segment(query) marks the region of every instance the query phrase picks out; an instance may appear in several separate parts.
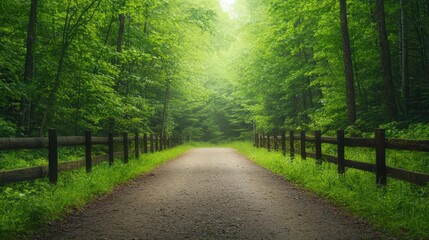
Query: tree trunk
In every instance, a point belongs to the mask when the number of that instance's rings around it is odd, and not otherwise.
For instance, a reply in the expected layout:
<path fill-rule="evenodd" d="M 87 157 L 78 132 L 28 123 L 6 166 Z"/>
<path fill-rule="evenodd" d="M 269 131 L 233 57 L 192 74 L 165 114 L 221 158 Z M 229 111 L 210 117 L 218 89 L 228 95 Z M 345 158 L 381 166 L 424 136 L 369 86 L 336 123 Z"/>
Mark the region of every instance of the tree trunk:
<path fill-rule="evenodd" d="M 310 108 L 314 108 L 313 95 L 311 88 L 311 78 L 307 76 L 306 78 L 307 82 L 307 91 L 310 107 Z M 305 63 L 310 65 L 309 58 L 305 52 L 304 51 L 303 57 L 304 55 Z M 314 50 L 311 48 L 310 50 L 312 55 L 314 55 Z M 301 52 L 300 55 L 301 57 Z"/>
<path fill-rule="evenodd" d="M 310 108 L 314 108 L 313 98 L 313 94 L 311 88 L 311 81 L 310 77 L 307 77 L 307 86 L 308 84 L 307 92 L 309 100 Z"/>
<path fill-rule="evenodd" d="M 347 16 L 347 5 L 346 0 L 340 0 L 340 17 L 342 37 L 343 51 L 343 56 L 344 68 L 346 87 L 346 92 L 347 112 L 349 124 L 352 125 L 356 122 L 356 112 L 355 95 L 354 82 L 353 67 L 351 51 L 349 34 Z"/>
<path fill-rule="evenodd" d="M 406 117 L 408 115 L 409 105 L 409 82 L 408 78 L 407 55 L 407 48 L 406 33 L 407 35 L 406 27 L 406 23 L 405 8 L 406 0 L 400 0 L 400 41 L 401 59 L 400 63 L 401 69 L 401 77 L 403 96 L 403 103 L 404 113 Z"/>
<path fill-rule="evenodd" d="M 24 70 L 24 83 L 27 85 L 33 81 L 35 64 L 34 59 L 34 48 L 36 37 L 37 9 L 37 0 L 31 0 L 31 4 L 29 18 L 28 30 L 26 44 L 26 54 Z M 20 105 L 21 113 L 21 126 L 23 127 L 25 135 L 29 135 L 31 131 L 30 126 L 32 99 L 31 95 L 32 95 L 31 91 L 26 91 L 26 95 L 21 98 L 21 107 Z"/>
<path fill-rule="evenodd" d="M 146 37 L 149 35 L 148 23 L 149 15 L 149 5 L 147 4 L 145 4 L 145 10 L 144 15 L 145 13 L 144 20 L 144 27 L 143 32 Z"/>
<path fill-rule="evenodd" d="M 161 130 L 161 134 L 162 136 L 166 136 L 166 128 L 168 117 L 168 108 L 170 97 L 170 86 L 171 84 L 169 80 L 167 80 L 167 84 L 164 99 L 163 112 L 163 116 Z"/>
<path fill-rule="evenodd" d="M 411 7 L 412 12 L 411 16 L 413 17 L 414 27 L 415 27 L 416 39 L 418 43 L 417 45 L 419 50 L 420 56 L 420 75 L 421 73 L 420 80 L 420 85 L 424 85 L 428 78 L 429 78 L 429 74 L 427 74 L 428 70 L 426 57 L 425 36 L 425 30 L 423 27 L 422 17 L 420 13 L 420 7 L 417 0 L 412 2 L 413 3 L 412 8 Z"/>
<path fill-rule="evenodd" d="M 123 38 L 125 26 L 125 17 L 124 13 L 120 13 L 122 14 L 119 14 L 119 27 L 117 43 L 117 52 L 122 52 Z"/>
<path fill-rule="evenodd" d="M 302 94 L 303 108 L 305 112 L 308 108 L 307 105 L 307 97 L 306 92 L 308 92 L 304 90 L 303 92 L 302 90 Z"/>
<path fill-rule="evenodd" d="M 423 66 L 422 77 L 423 82 L 422 85 L 426 85 L 429 81 L 429 61 L 427 53 L 428 53 L 427 46 L 426 36 L 427 32 L 426 33 L 427 26 L 425 23 L 425 16 L 420 14 L 421 11 L 419 1 L 416 1 L 417 13 L 419 13 L 415 16 L 418 18 L 418 27 L 420 28 L 421 48 L 421 53 Z"/>
<path fill-rule="evenodd" d="M 429 0 L 426 0 L 426 13 L 429 17 Z"/>
<path fill-rule="evenodd" d="M 385 97 L 384 102 L 387 109 L 389 120 L 393 121 L 397 119 L 397 108 L 395 98 L 395 89 L 391 69 L 391 62 L 389 46 L 385 21 L 384 0 L 376 0 L 376 10 L 375 15 L 377 23 L 378 29 L 378 34 L 379 40 L 381 61 L 384 83 L 384 87 Z"/>

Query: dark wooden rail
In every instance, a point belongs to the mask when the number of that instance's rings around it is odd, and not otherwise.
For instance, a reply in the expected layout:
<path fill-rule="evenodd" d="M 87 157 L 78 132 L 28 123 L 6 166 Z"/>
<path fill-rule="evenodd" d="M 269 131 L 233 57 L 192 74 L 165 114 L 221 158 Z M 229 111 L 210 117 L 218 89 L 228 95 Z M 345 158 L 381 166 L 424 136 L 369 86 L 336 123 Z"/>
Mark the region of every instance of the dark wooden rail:
<path fill-rule="evenodd" d="M 10 150 L 29 149 L 33 149 L 48 148 L 48 137 L 37 137 L 35 138 L 0 138 L 0 150 Z M 85 136 L 70 136 L 68 137 L 58 137 L 58 147 L 69 146 L 80 146 L 85 144 Z M 99 145 L 108 143 L 108 137 L 91 137 L 91 145 Z M 116 137 L 112 139 L 116 143 L 122 142 L 122 137 Z"/>
<path fill-rule="evenodd" d="M 40 166 L 14 170 L 0 171 L 0 185 L 16 182 L 31 180 L 48 176 L 51 183 L 56 183 L 58 179 L 58 172 L 76 169 L 85 166 L 88 173 L 91 172 L 92 165 L 104 161 L 109 161 L 109 165 L 113 164 L 115 158 L 122 158 L 124 163 L 127 163 L 129 158 L 129 142 L 135 142 L 133 152 L 136 158 L 140 157 L 140 152 L 147 153 L 150 144 L 151 152 L 159 151 L 165 149 L 181 144 L 180 137 L 162 138 L 157 136 L 153 139 L 152 135 L 149 143 L 145 132 L 141 138 L 137 132 L 134 136 L 128 136 L 128 133 L 123 133 L 121 137 L 114 137 L 113 133 L 109 133 L 108 137 L 93 137 L 89 131 L 85 132 L 85 136 L 72 136 L 58 137 L 55 129 L 50 129 L 48 137 L 26 138 L 0 138 L 0 150 L 38 149 L 47 148 L 49 165 L 47 166 Z M 85 159 L 74 161 L 58 163 L 58 147 L 68 147 L 70 146 L 85 146 Z M 108 145 L 108 154 L 99 156 L 92 157 L 91 151 L 93 145 Z M 114 153 L 114 143 L 122 143 L 123 147 L 123 152 L 118 153 Z M 143 141 L 143 149 L 140 149 L 140 142 Z"/>
<path fill-rule="evenodd" d="M 388 149 L 414 151 L 429 152 L 429 140 L 389 139 L 391 138 L 385 138 L 383 129 L 377 129 L 375 132 L 375 138 L 357 138 L 353 137 L 345 138 L 343 130 L 339 130 L 336 137 L 328 136 L 321 136 L 319 131 L 315 131 L 315 135 L 311 136 L 305 134 L 305 131 L 301 131 L 301 134 L 294 134 L 294 131 L 289 131 L 289 136 L 283 132 L 275 138 L 281 140 L 282 151 L 285 156 L 287 154 L 286 143 L 289 140 L 291 158 L 295 153 L 295 142 L 300 141 L 301 146 L 300 150 L 301 158 L 304 159 L 307 157 L 315 158 L 317 163 L 324 161 L 338 165 L 338 173 L 343 175 L 346 167 L 374 173 L 376 174 L 376 185 L 387 185 L 387 177 L 393 178 L 424 186 L 429 183 L 429 174 L 415 172 L 403 169 L 386 166 L 386 161 L 385 150 Z M 344 159 L 344 147 L 362 147 L 376 149 L 376 164 Z M 258 135 L 255 139 L 254 146 L 270 150 L 271 142 L 275 140 L 268 135 L 255 133 Z M 332 156 L 321 153 L 321 144 L 332 144 L 337 145 L 337 156 Z M 315 145 L 316 152 L 306 152 L 306 143 L 311 143 Z"/>

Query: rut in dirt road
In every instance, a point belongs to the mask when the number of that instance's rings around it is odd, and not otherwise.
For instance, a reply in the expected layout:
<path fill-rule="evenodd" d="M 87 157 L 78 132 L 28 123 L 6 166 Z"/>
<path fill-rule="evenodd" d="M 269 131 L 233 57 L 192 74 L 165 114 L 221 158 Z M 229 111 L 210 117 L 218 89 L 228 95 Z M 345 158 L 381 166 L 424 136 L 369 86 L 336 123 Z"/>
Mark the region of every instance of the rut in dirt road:
<path fill-rule="evenodd" d="M 116 191 L 111 195 L 89 206 L 82 211 L 67 218 L 64 222 L 53 225 L 49 231 L 39 238 L 56 239 L 233 239 L 369 239 L 378 238 L 379 234 L 369 226 L 343 213 L 327 203 L 297 188 L 286 181 L 251 162 L 231 149 L 223 148 L 203 148 L 192 150 L 180 157 L 162 166 L 153 172 Z"/>

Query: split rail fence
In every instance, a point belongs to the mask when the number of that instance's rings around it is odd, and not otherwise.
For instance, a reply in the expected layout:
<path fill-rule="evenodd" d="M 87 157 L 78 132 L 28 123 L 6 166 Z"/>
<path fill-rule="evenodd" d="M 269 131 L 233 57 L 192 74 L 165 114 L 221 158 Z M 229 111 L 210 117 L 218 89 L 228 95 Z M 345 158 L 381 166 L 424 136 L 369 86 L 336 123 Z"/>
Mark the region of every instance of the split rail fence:
<path fill-rule="evenodd" d="M 322 136 L 320 131 L 315 131 L 313 136 L 308 136 L 305 131 L 300 131 L 300 134 L 295 134 L 295 131 L 291 130 L 288 135 L 284 130 L 280 135 L 276 134 L 262 134 L 256 133 L 254 136 L 254 146 L 261 148 L 274 149 L 281 149 L 286 156 L 288 143 L 289 147 L 290 155 L 293 158 L 295 154 L 295 142 L 300 141 L 300 154 L 302 159 L 309 157 L 316 159 L 316 163 L 320 164 L 324 161 L 336 164 L 338 165 L 338 174 L 344 174 L 346 167 L 365 171 L 375 173 L 376 177 L 376 185 L 382 186 L 387 184 L 387 177 L 393 178 L 424 186 L 429 183 L 429 174 L 415 172 L 403 169 L 386 166 L 386 149 L 404 150 L 413 151 L 429 152 L 429 140 L 413 140 L 385 138 L 385 129 L 375 129 L 375 138 L 367 138 L 345 137 L 343 130 L 338 130 L 336 137 L 330 136 Z M 375 164 L 353 160 L 345 159 L 345 147 L 362 147 L 375 149 Z M 332 144 L 337 146 L 337 156 L 333 156 L 322 153 L 322 144 Z M 315 152 L 307 152 L 307 143 L 313 143 L 315 147 Z"/>
<path fill-rule="evenodd" d="M 50 183 L 56 183 L 58 179 L 58 172 L 76 169 L 85 166 L 88 173 L 91 172 L 92 165 L 104 161 L 108 160 L 110 167 L 114 162 L 114 158 L 122 158 L 124 163 L 128 163 L 130 150 L 129 143 L 134 141 L 134 150 L 132 151 L 138 160 L 141 152 L 146 153 L 160 151 L 179 145 L 183 141 L 177 136 L 168 138 L 153 134 L 146 134 L 140 135 L 136 132 L 134 136 L 128 136 L 128 133 L 123 133 L 121 137 L 114 137 L 113 133 L 109 133 L 107 137 L 93 137 L 90 131 L 86 131 L 84 136 L 66 136 L 62 137 L 57 135 L 57 130 L 50 129 L 47 137 L 23 138 L 0 138 L 0 150 L 42 149 L 48 149 L 48 166 L 39 166 L 13 170 L 0 171 L 0 185 L 46 177 L 48 175 Z M 73 146 L 85 146 L 85 159 L 58 163 L 58 147 L 70 147 Z M 92 154 L 92 145 L 107 145 L 108 149 L 107 154 L 93 157 Z M 114 143 L 122 143 L 123 148 L 123 152 L 114 152 Z M 143 142 L 143 148 L 140 147 Z"/>

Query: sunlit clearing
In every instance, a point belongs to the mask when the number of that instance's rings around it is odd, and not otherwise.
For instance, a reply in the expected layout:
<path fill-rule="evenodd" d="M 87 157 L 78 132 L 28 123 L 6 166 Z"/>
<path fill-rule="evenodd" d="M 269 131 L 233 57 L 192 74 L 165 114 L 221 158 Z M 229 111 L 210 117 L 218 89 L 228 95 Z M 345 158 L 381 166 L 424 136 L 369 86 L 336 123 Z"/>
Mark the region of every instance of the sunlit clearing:
<path fill-rule="evenodd" d="M 238 17 L 236 13 L 234 11 L 233 6 L 235 2 L 235 0 L 219 0 L 219 2 L 223 10 L 229 14 L 230 18 L 236 18 Z"/>

